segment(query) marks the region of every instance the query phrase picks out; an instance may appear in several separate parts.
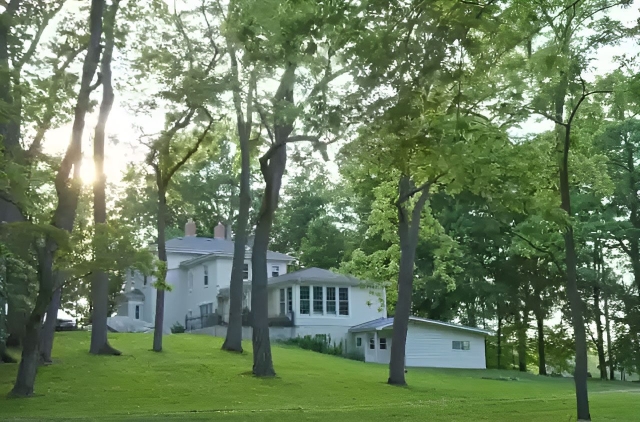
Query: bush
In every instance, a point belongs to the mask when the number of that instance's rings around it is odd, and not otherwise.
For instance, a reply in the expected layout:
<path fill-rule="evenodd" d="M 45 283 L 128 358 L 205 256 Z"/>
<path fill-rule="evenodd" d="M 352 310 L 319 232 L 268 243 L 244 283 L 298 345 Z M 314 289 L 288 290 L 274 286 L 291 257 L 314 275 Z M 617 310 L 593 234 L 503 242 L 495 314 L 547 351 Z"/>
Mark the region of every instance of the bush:
<path fill-rule="evenodd" d="M 313 336 L 307 335 L 306 336 L 293 338 L 285 340 L 282 343 L 290 345 L 294 345 L 303 349 L 314 351 L 320 353 L 339 356 L 343 356 L 343 344 L 341 340 L 337 345 L 335 342 L 331 343 L 331 337 L 326 335 L 317 335 Z"/>
<path fill-rule="evenodd" d="M 171 328 L 171 332 L 175 334 L 180 333 L 184 333 L 185 331 L 185 327 L 178 322 L 176 322 Z"/>
<path fill-rule="evenodd" d="M 359 361 L 364 362 L 365 358 L 364 353 L 363 353 L 359 351 L 352 351 L 345 354 L 344 357 L 351 360 Z"/>

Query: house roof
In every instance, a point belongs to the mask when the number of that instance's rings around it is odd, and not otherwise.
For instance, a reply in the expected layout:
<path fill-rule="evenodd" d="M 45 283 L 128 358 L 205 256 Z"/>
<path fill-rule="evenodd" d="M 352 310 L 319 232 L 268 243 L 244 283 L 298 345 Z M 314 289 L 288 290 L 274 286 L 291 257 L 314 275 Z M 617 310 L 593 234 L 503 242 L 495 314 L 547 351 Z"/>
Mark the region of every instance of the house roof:
<path fill-rule="evenodd" d="M 489 331 L 477 328 L 440 321 L 422 318 L 412 316 L 408 319 L 412 322 L 415 322 L 421 324 L 439 326 L 476 333 L 484 335 L 489 335 L 493 334 Z M 348 332 L 357 332 L 380 331 L 380 330 L 392 328 L 394 320 L 394 317 L 388 318 L 381 318 L 363 323 L 350 328 Z"/>
<path fill-rule="evenodd" d="M 136 288 L 126 292 L 119 294 L 117 298 L 117 302 L 119 303 L 128 302 L 126 301 L 142 302 L 145 300 L 145 296 L 143 292 L 140 290 Z"/>
<path fill-rule="evenodd" d="M 234 242 L 230 240 L 217 238 L 211 238 L 192 236 L 173 238 L 166 242 L 166 246 L 167 252 L 186 253 L 190 253 L 209 256 L 228 256 L 232 257 L 234 252 Z M 296 259 L 288 255 L 271 251 L 267 251 L 267 259 L 272 260 L 291 261 Z M 247 251 L 247 257 L 251 256 L 250 251 Z M 184 262 L 187 266 L 191 260 Z"/>
<path fill-rule="evenodd" d="M 312 267 L 285 274 L 280 276 L 268 278 L 268 285 L 293 284 L 322 283 L 329 283 L 347 285 L 359 285 L 364 282 L 352 276 L 332 272 L 328 270 L 315 267 Z"/>

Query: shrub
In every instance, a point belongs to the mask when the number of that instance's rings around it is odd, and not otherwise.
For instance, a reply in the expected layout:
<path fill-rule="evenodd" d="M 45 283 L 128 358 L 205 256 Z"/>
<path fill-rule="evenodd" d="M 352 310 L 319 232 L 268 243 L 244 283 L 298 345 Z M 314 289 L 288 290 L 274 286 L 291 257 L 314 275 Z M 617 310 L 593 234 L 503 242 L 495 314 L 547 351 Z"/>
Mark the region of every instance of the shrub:
<path fill-rule="evenodd" d="M 185 331 L 185 327 L 178 322 L 176 322 L 171 328 L 171 332 L 175 334 L 180 333 L 184 333 Z"/>
<path fill-rule="evenodd" d="M 344 357 L 351 360 L 359 361 L 364 362 L 365 358 L 364 353 L 363 353 L 359 351 L 352 351 L 345 354 Z"/>
<path fill-rule="evenodd" d="M 307 335 L 306 336 L 293 338 L 282 341 L 283 344 L 294 345 L 303 349 L 314 351 L 320 353 L 339 356 L 343 356 L 343 345 L 342 341 L 336 344 L 335 342 L 331 343 L 331 337 L 326 335 L 317 335 L 313 336 Z"/>

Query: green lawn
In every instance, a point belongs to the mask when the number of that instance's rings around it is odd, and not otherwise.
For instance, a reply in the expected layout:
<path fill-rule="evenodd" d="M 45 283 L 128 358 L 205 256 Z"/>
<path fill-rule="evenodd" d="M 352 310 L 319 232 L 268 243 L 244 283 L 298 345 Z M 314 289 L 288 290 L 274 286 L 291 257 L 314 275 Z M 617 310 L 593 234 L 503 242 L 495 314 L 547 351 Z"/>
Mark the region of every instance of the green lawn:
<path fill-rule="evenodd" d="M 411 369 L 407 375 L 408 388 L 386 386 L 387 370 L 385 366 L 362 363 L 287 347 L 273 347 L 274 361 L 278 377 L 273 379 L 256 379 L 250 375 L 252 359 L 250 354 L 236 355 L 220 351 L 222 339 L 187 334 L 166 336 L 165 351 L 159 355 L 150 351 L 152 336 L 140 334 L 116 334 L 111 337 L 113 345 L 125 353 L 119 357 L 97 357 L 88 355 L 89 333 L 58 333 L 54 350 L 55 365 L 40 368 L 36 385 L 36 397 L 28 399 L 5 399 L 13 383 L 17 365 L 0 365 L 0 420 L 125 420 L 176 419 L 230 421 L 258 420 L 265 421 L 339 421 L 343 420 L 452 421 L 574 421 L 574 400 L 572 380 L 539 377 L 504 371 Z M 593 419 L 599 421 L 637 421 L 640 417 L 640 384 L 593 381 L 589 384 Z M 485 380 L 482 376 L 518 376 L 518 381 Z"/>

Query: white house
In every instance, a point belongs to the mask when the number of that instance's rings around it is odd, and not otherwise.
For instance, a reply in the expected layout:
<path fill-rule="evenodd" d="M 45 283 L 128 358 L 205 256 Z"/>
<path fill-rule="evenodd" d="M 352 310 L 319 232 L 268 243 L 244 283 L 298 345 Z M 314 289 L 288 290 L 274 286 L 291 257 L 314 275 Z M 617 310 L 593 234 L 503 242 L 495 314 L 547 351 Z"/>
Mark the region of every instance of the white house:
<path fill-rule="evenodd" d="M 366 362 L 389 363 L 393 318 L 387 318 L 385 289 L 379 285 L 364 282 L 354 277 L 318 268 L 310 268 L 288 273 L 287 266 L 295 259 L 287 255 L 269 251 L 267 255 L 268 287 L 268 313 L 271 339 L 282 339 L 308 336 L 323 336 L 337 343 L 342 341 L 345 351 L 361 350 Z M 168 263 L 167 282 L 173 288 L 165 294 L 164 332 L 178 322 L 190 330 L 225 337 L 229 314 L 229 292 L 234 244 L 226 235 L 225 227 L 220 224 L 214 229 L 214 238 L 196 237 L 195 223 L 190 220 L 185 227 L 185 237 L 172 239 L 166 242 Z M 406 366 L 421 366 L 468 368 L 485 368 L 484 336 L 490 333 L 483 330 L 436 321 L 411 317 L 406 344 Z M 153 279 L 137 273 L 131 273 L 125 290 L 118 298 L 116 314 L 153 323 L 155 318 L 156 290 L 152 285 Z M 245 259 L 243 309 L 249 309 L 251 302 L 251 249 L 247 248 Z M 242 338 L 251 339 L 251 328 L 245 325 Z"/>
<path fill-rule="evenodd" d="M 268 312 L 271 335 L 275 339 L 311 335 L 324 335 L 336 342 L 347 341 L 349 328 L 375 318 L 386 317 L 385 290 L 378 286 L 370 285 L 352 277 L 317 268 L 310 268 L 287 274 L 287 265 L 295 259 L 285 254 L 269 251 L 267 255 L 268 285 Z M 173 289 L 165 293 L 165 305 L 164 326 L 165 330 L 178 323 L 190 329 L 197 329 L 217 335 L 224 335 L 229 316 L 229 294 L 234 242 L 224 237 L 225 227 L 219 224 L 214 231 L 214 239 L 195 236 L 195 223 L 190 221 L 185 228 L 185 236 L 166 241 L 168 263 L 167 282 Z M 118 297 L 116 314 L 153 323 L 155 318 L 156 289 L 152 287 L 153 279 L 134 272 L 130 275 L 127 290 Z M 251 301 L 251 250 L 247 248 L 245 259 L 243 308 L 249 309 Z M 251 338 L 248 326 L 243 337 Z"/>
<path fill-rule="evenodd" d="M 196 237 L 196 226 L 192 220 L 185 225 L 185 236 L 172 239 L 166 242 L 168 272 L 165 280 L 172 286 L 172 290 L 165 293 L 164 330 L 168 329 L 176 323 L 184 325 L 186 319 L 201 317 L 200 322 L 204 321 L 210 316 L 219 315 L 223 321 L 228 321 L 228 297 L 223 294 L 229 288 L 234 248 L 234 242 L 225 237 L 225 227 L 220 223 L 214 230 L 214 238 Z M 151 323 L 155 321 L 156 290 L 152 285 L 155 279 L 136 272 L 129 275 L 126 290 L 117 298 L 117 315 L 139 319 Z M 275 277 L 287 273 L 287 265 L 295 259 L 285 254 L 268 251 L 267 256 L 267 271 L 270 276 Z M 247 248 L 244 267 L 245 295 L 243 302 L 247 308 L 250 303 L 251 259 L 251 249 Z"/>
<path fill-rule="evenodd" d="M 485 330 L 411 316 L 409 323 L 406 342 L 405 363 L 406 367 L 430 367 L 486 369 L 485 347 L 485 336 L 492 334 Z M 393 329 L 393 318 L 380 318 L 353 327 L 349 330 L 356 346 L 365 355 L 365 362 L 389 364 Z"/>

